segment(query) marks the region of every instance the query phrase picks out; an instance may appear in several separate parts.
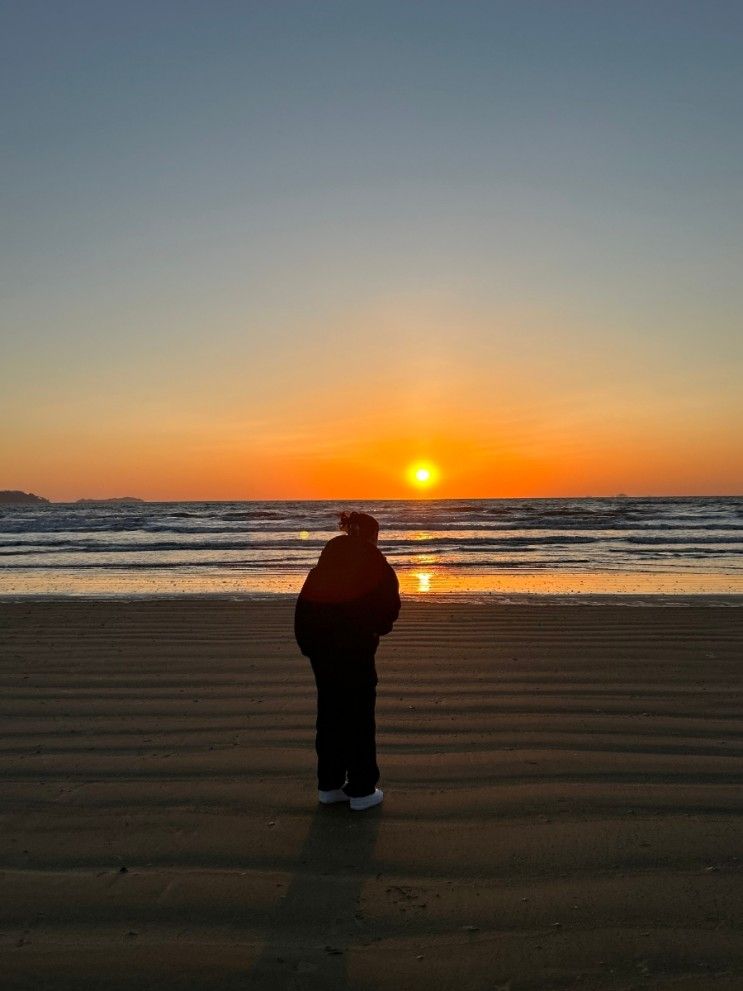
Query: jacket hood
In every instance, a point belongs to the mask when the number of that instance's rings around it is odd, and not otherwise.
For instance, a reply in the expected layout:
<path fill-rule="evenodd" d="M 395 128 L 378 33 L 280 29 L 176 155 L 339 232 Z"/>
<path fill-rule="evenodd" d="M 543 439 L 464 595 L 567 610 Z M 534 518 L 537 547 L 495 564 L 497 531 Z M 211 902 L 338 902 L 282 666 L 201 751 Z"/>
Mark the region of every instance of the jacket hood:
<path fill-rule="evenodd" d="M 376 546 L 361 538 L 344 535 L 339 535 L 328 542 L 321 554 L 316 567 L 312 569 L 305 587 L 305 594 L 314 601 L 341 602 L 362 597 L 376 587 L 382 579 L 387 565 L 386 559 Z"/>

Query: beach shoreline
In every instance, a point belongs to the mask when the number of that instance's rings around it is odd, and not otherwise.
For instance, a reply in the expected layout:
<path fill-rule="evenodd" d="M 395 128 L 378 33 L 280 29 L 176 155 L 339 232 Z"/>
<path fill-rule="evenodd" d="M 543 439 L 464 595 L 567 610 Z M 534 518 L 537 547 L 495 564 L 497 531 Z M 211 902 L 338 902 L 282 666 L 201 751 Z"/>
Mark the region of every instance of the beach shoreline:
<path fill-rule="evenodd" d="M 509 606 L 603 606 L 672 608 L 709 607 L 738 608 L 743 606 L 743 594 L 705 593 L 690 594 L 670 593 L 586 593 L 564 594 L 555 593 L 461 592 L 428 592 L 424 593 L 406 593 L 404 598 L 406 602 L 419 606 L 475 605 L 500 607 Z M 97 603 L 142 604 L 158 602 L 189 603 L 193 604 L 215 602 L 246 603 L 287 605 L 296 602 L 298 592 L 245 592 L 241 594 L 232 591 L 228 592 L 183 593 L 170 592 L 134 594 L 130 592 L 89 594 L 56 594 L 40 593 L 18 594 L 0 594 L 0 606 L 33 603 L 61 604 L 66 603 Z"/>
<path fill-rule="evenodd" d="M 399 625 L 379 649 L 378 744 L 385 804 L 368 814 L 317 806 L 314 779 L 312 676 L 292 640 L 290 597 L 258 601 L 217 599 L 77 600 L 0 602 L 2 640 L 0 757 L 6 798 L 2 819 L 4 898 L 0 943 L 4 989 L 104 989 L 421 988 L 461 991 L 655 988 L 730 991 L 743 983 L 741 823 L 743 768 L 743 628 L 737 610 L 715 605 L 509 604 L 405 600 Z"/>

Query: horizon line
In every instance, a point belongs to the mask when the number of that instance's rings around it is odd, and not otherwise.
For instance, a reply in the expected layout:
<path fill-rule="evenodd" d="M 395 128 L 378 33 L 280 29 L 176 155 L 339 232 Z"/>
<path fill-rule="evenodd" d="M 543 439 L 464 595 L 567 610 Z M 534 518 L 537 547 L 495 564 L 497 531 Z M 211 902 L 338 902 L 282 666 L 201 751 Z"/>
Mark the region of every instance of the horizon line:
<path fill-rule="evenodd" d="M 165 499 L 138 497 L 80 497 L 76 499 L 53 499 L 36 495 L 50 505 L 72 505 L 82 502 L 131 502 L 149 504 L 188 503 L 226 503 L 249 502 L 262 503 L 301 502 L 306 503 L 349 502 L 364 503 L 387 502 L 458 502 L 466 501 L 477 502 L 530 500 L 535 501 L 548 501 L 564 499 L 628 499 L 732 499 L 743 498 L 743 493 L 708 493 L 700 494 L 684 493 L 664 494 L 648 493 L 585 494 L 579 495 L 567 494 L 544 496 L 515 495 L 511 496 L 455 496 L 437 497 L 433 496 L 375 497 L 330 497 L 322 498 L 276 497 L 263 498 L 253 497 L 221 498 L 169 498 Z M 9 502 L 0 505 L 15 505 Z"/>

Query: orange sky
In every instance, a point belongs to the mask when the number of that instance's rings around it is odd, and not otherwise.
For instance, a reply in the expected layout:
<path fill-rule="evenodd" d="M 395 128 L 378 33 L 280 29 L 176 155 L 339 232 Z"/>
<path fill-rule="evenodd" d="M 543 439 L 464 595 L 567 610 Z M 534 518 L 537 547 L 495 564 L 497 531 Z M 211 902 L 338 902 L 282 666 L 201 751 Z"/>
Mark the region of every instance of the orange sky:
<path fill-rule="evenodd" d="M 464 405 L 468 388 L 477 399 L 476 383 L 461 380 L 452 394 L 425 405 L 422 388 L 412 404 L 391 388 L 384 393 L 377 382 L 365 390 L 359 377 L 355 394 L 365 403 L 351 404 L 347 394 L 328 396 L 313 408 L 307 396 L 271 416 L 244 421 L 225 412 L 213 419 L 185 414 L 179 423 L 177 408 L 159 418 L 146 410 L 114 420 L 88 421 L 84 428 L 59 422 L 8 445 L 15 471 L 6 477 L 8 487 L 24 487 L 57 500 L 134 494 L 149 499 L 306 498 L 502 497 L 610 494 L 733 494 L 743 491 L 741 460 L 730 455 L 739 448 L 734 405 L 711 396 L 701 418 L 694 402 L 620 398 L 610 389 L 603 403 L 591 394 L 568 401 L 535 386 L 529 396 L 518 400 L 504 389 L 491 407 Z M 407 469 L 418 461 L 433 463 L 441 473 L 436 485 L 425 490 L 411 487 Z"/>
<path fill-rule="evenodd" d="M 197 337 L 141 361 L 141 354 L 108 344 L 110 356 L 98 349 L 99 375 L 91 376 L 87 365 L 70 363 L 61 377 L 56 362 L 48 361 L 44 386 L 3 439 L 3 487 L 31 490 L 56 500 L 133 495 L 149 499 L 377 498 L 417 496 L 457 498 L 618 494 L 735 494 L 743 491 L 743 461 L 739 436 L 743 406 L 734 371 L 702 361 L 691 376 L 686 353 L 668 354 L 662 343 L 626 341 L 607 332 L 599 337 L 573 314 L 556 315 L 535 307 L 503 308 L 498 314 L 462 306 L 456 299 L 440 294 L 375 301 L 321 322 L 297 317 L 299 343 L 277 341 L 266 327 L 267 348 L 259 355 L 248 340 L 231 338 L 228 356 Z M 422 492 L 411 487 L 406 473 L 412 462 L 430 460 L 441 471 L 438 485 Z M 361 347 L 344 351 L 342 341 L 363 341 Z"/>

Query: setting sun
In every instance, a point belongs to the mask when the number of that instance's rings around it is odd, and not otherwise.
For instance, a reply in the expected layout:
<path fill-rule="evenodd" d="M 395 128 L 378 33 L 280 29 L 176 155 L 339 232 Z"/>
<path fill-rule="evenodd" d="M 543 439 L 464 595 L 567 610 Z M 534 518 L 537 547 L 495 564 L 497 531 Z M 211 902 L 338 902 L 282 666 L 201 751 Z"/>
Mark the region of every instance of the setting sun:
<path fill-rule="evenodd" d="M 427 488 L 436 484 L 439 474 L 437 467 L 429 463 L 417 462 L 409 467 L 407 472 L 408 480 L 414 486 L 420 488 Z"/>

